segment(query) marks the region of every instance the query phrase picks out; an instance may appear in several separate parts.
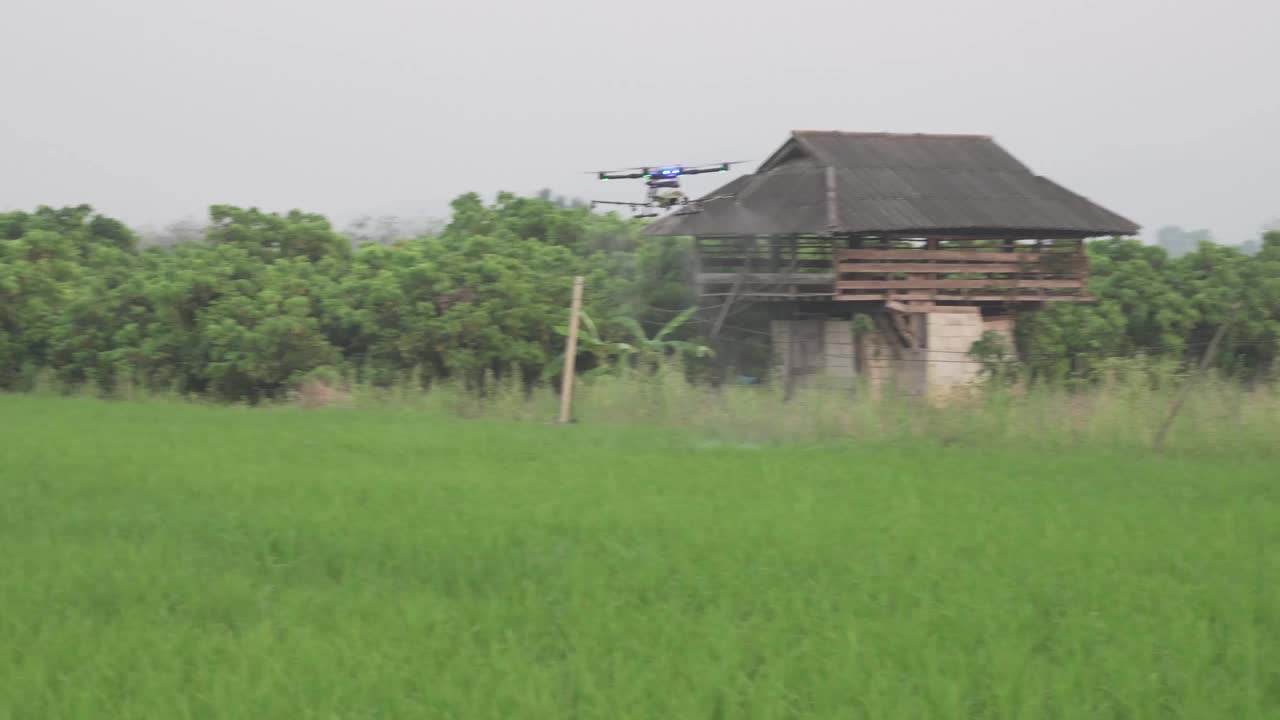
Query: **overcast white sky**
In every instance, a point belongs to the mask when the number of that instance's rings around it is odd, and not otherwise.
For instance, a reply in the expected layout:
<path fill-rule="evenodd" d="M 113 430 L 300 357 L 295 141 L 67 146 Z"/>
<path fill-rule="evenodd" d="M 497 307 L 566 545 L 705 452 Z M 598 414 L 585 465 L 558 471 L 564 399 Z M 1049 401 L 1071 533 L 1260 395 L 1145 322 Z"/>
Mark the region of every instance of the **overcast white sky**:
<path fill-rule="evenodd" d="M 794 129 L 986 133 L 1038 171 L 1153 230 L 1164 224 L 1211 228 L 1220 241 L 1239 242 L 1280 214 L 1280 0 L 1060 0 L 772 1 L 456 0 L 4 0 L 0 9 L 0 210 L 86 202 L 137 225 L 201 216 L 215 202 L 324 212 L 340 223 L 358 214 L 445 215 L 449 199 L 463 192 L 533 192 L 544 186 L 571 196 L 633 200 L 642 188 L 594 182 L 580 171 L 643 163 L 763 159 Z M 690 180 L 692 192 L 706 191 L 725 176 Z"/>

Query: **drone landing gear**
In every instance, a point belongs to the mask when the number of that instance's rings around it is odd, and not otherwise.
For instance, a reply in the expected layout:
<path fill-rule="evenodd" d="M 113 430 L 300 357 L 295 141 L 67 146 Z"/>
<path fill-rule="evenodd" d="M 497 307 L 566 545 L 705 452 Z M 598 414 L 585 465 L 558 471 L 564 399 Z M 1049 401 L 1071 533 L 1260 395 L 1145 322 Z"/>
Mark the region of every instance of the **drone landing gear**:
<path fill-rule="evenodd" d="M 590 206 L 594 209 L 597 205 L 612 205 L 625 207 L 630 209 L 633 218 L 637 219 L 658 217 L 659 213 L 653 210 L 652 204 L 609 201 L 592 201 Z"/>

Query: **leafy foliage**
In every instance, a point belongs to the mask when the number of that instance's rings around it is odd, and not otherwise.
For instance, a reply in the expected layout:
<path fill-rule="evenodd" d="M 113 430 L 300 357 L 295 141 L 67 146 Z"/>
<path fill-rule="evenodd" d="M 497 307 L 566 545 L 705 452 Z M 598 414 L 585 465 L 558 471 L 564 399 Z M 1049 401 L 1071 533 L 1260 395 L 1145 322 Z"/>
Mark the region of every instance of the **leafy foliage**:
<path fill-rule="evenodd" d="M 683 355 L 695 358 L 708 358 L 713 356 L 712 349 L 700 343 L 674 339 L 674 333 L 690 320 L 698 308 L 692 307 L 683 311 L 662 326 L 650 337 L 638 321 L 631 317 L 620 318 L 619 322 L 630 332 L 637 361 L 648 367 L 655 367 L 671 354 Z"/>
<path fill-rule="evenodd" d="M 1216 368 L 1252 379 L 1274 372 L 1280 346 L 1280 232 L 1269 232 L 1263 238 L 1261 251 L 1253 257 L 1234 247 L 1202 242 L 1195 251 L 1172 260 L 1160 247 L 1147 246 L 1134 239 L 1107 239 L 1089 244 L 1091 292 L 1098 302 L 1089 304 L 1061 303 L 1019 320 L 1019 348 L 1033 374 L 1041 379 L 1092 375 L 1104 359 L 1142 354 L 1164 359 L 1197 358 L 1205 351 L 1215 330 L 1227 320 L 1233 306 L 1240 305 L 1230 332 L 1213 362 Z"/>
<path fill-rule="evenodd" d="M 449 222 L 428 236 L 368 242 L 356 247 L 322 216 L 295 210 L 284 214 L 214 205 L 201 240 L 141 249 L 136 235 L 122 223 L 82 206 L 0 214 L 0 389 L 27 389 L 42 370 L 73 386 L 89 382 L 108 391 L 126 385 L 252 402 L 279 396 L 316 373 L 386 386 L 407 382 L 427 385 L 447 378 L 478 389 L 491 377 L 510 377 L 528 385 L 558 373 L 572 275 L 585 275 L 588 289 L 579 367 L 651 367 L 657 359 L 674 355 L 693 360 L 691 372 L 705 370 L 713 360 L 698 339 L 690 291 L 691 243 L 678 237 L 642 240 L 640 223 L 549 196 L 524 197 L 502 192 L 490 204 L 474 193 L 456 198 Z M 1280 232 L 1267 232 L 1255 255 L 1205 242 L 1179 259 L 1132 239 L 1109 239 L 1090 244 L 1093 304 L 1058 304 L 1019 321 L 1018 346 L 1030 376 L 1044 380 L 1092 376 L 1108 358 L 1142 353 L 1176 361 L 1196 357 L 1234 306 L 1240 308 L 1215 366 L 1254 379 L 1274 370 L 1280 344 Z M 723 352 L 716 363 L 740 363 L 741 351 Z"/>
<path fill-rule="evenodd" d="M 282 214 L 215 205 L 202 241 L 138 250 L 136 238 L 124 225 L 84 207 L 0 214 L 0 389 L 28 388 L 37 370 L 49 369 L 67 384 L 93 383 L 109 391 L 123 383 L 250 402 L 279 396 L 309 374 L 322 370 L 381 385 L 452 378 L 477 387 L 487 375 L 516 374 L 531 383 L 564 345 L 555 327 L 564 323 L 572 275 L 584 274 L 591 289 L 586 309 L 607 317 L 646 317 L 654 303 L 691 302 L 671 267 L 684 261 L 681 242 L 665 241 L 641 246 L 637 223 L 549 200 L 502 194 L 489 206 L 474 194 L 456 199 L 452 221 L 437 235 L 354 247 L 321 216 L 297 211 Z"/>

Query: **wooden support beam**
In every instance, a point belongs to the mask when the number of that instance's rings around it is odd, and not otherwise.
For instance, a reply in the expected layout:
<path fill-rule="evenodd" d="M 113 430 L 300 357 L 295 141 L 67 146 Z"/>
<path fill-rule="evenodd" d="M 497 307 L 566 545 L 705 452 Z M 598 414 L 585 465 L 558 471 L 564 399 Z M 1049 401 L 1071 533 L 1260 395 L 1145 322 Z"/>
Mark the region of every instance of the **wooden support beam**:
<path fill-rule="evenodd" d="M 927 313 L 968 314 L 980 314 L 980 309 L 975 306 L 947 306 L 926 302 L 916 302 L 909 304 L 895 300 L 885 301 L 885 308 L 902 313 Z"/>
<path fill-rule="evenodd" d="M 1081 280 L 1000 279 L 938 280 L 908 278 L 900 280 L 860 280 L 840 281 L 836 283 L 837 290 L 858 290 L 881 289 L 887 290 L 908 289 L 949 289 L 953 290 L 968 289 L 1066 289 L 1084 287 Z"/>
<path fill-rule="evenodd" d="M 733 256 L 714 256 L 703 254 L 699 259 L 705 271 L 712 272 L 725 269 L 734 270 L 750 262 L 756 262 L 760 272 L 785 272 L 785 269 L 773 270 L 768 267 L 770 260 L 765 257 Z M 830 272 L 833 268 L 830 257 L 822 258 L 805 258 L 797 260 L 795 264 L 798 269 L 812 268 L 817 270 Z"/>
<path fill-rule="evenodd" d="M 918 350 L 921 346 L 921 340 L 915 328 L 916 323 L 912 319 L 906 312 L 898 312 L 889 307 L 888 315 L 898 333 L 904 340 L 907 348 L 911 350 Z"/>
<path fill-rule="evenodd" d="M 835 281 L 834 273 L 787 273 L 746 273 L 744 283 L 763 283 L 785 285 L 791 284 L 804 285 L 820 284 L 825 285 L 832 285 Z M 697 278 L 699 283 L 706 285 L 711 284 L 736 282 L 740 277 L 744 277 L 742 273 L 700 273 Z"/>
<path fill-rule="evenodd" d="M 745 276 L 745 272 L 738 276 L 729 294 L 726 298 L 713 324 L 709 337 L 712 340 L 716 340 L 724 322 L 728 316 L 730 310 L 739 295 L 742 283 Z"/>
<path fill-rule="evenodd" d="M 1032 241 L 1037 239 L 1025 233 L 1011 233 L 994 229 L 987 232 L 944 232 L 940 231 L 930 232 L 893 232 L 878 234 L 853 234 L 853 236 L 862 239 L 902 241 L 917 241 L 936 240 L 944 242 L 984 242 L 999 241 L 1022 242 Z M 1056 243 L 1078 243 L 1083 241 L 1083 237 L 1074 237 L 1065 236 L 1047 240 Z"/>
<path fill-rule="evenodd" d="M 893 324 L 887 317 L 889 313 L 876 312 L 871 315 L 874 324 L 877 330 L 888 346 L 892 353 L 894 359 L 899 360 L 903 358 L 904 345 L 901 341 L 902 339 L 897 333 Z"/>
<path fill-rule="evenodd" d="M 904 300 L 976 302 L 1092 302 L 1097 298 L 1086 294 L 1072 295 L 1006 294 L 952 295 L 933 293 L 909 293 L 884 292 L 880 293 L 836 293 L 833 299 L 841 301 L 883 302 L 889 299 Z"/>
<path fill-rule="evenodd" d="M 910 329 L 905 320 L 904 316 L 892 313 L 888 313 L 888 319 L 893 327 L 902 349 L 915 350 L 915 342 Z"/>
<path fill-rule="evenodd" d="M 693 270 L 695 297 L 701 296 L 704 290 L 702 283 L 699 277 L 702 271 L 702 242 L 701 238 L 694 237 L 694 251 L 692 260 L 693 266 Z"/>
<path fill-rule="evenodd" d="M 795 293 L 787 292 L 757 292 L 748 289 L 735 294 L 730 292 L 708 293 L 703 293 L 702 297 L 723 297 L 733 295 L 742 298 L 767 299 L 775 299 L 794 298 L 801 299 L 828 298 L 839 299 L 834 292 L 813 292 L 807 293 L 799 292 Z M 876 300 L 883 300 L 883 296 L 876 296 Z"/>
<path fill-rule="evenodd" d="M 792 275 L 797 274 L 799 256 L 797 238 L 793 235 L 790 239 L 791 261 L 789 272 Z M 792 284 L 789 289 L 790 293 L 794 296 L 798 291 L 796 284 Z"/>
<path fill-rule="evenodd" d="M 839 263 L 838 271 L 845 274 L 880 273 L 1017 273 L 1028 271 L 1028 265 L 1039 265 L 1039 263 L 1024 264 L 1006 263 L 975 263 L 971 264 L 951 263 L 918 263 L 914 262 L 894 263 L 870 263 L 844 260 Z"/>
<path fill-rule="evenodd" d="M 915 249 L 865 249 L 845 250 L 839 249 L 835 251 L 839 260 L 879 260 L 948 261 L 1009 262 L 1016 263 L 1037 261 L 1039 254 L 1030 252 L 964 251 Z"/>

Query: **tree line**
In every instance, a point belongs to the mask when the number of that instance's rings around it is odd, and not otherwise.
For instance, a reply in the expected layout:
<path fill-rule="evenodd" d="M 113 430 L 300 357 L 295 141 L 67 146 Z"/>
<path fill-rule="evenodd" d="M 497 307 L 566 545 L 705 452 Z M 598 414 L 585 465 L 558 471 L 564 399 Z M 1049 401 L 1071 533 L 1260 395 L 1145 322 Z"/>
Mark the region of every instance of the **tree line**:
<path fill-rule="evenodd" d="M 564 199 L 500 194 L 490 203 L 473 193 L 458 197 L 444 226 L 420 237 L 356 244 L 319 214 L 214 206 L 197 240 L 141 248 L 138 235 L 123 223 L 82 206 L 0 214 L 0 390 L 27 390 L 45 373 L 71 388 L 88 383 L 108 391 L 124 385 L 250 402 L 278 397 L 309 377 L 342 378 L 381 386 L 454 380 L 480 389 L 489 377 L 514 377 L 529 386 L 549 379 L 562 352 L 571 276 L 584 275 L 589 289 L 584 308 L 591 321 L 579 366 L 589 370 L 678 352 L 709 379 L 762 372 L 769 353 L 759 333 L 725 337 L 716 355 L 706 349 L 686 310 L 696 304 L 688 277 L 692 250 L 688 239 L 642 237 L 643 222 L 594 212 Z M 1133 238 L 1104 239 L 1090 243 L 1092 292 L 1098 303 L 1062 303 L 1019 321 L 1018 350 L 1029 377 L 1047 379 L 1091 376 L 1104 358 L 1143 353 L 1178 359 L 1193 357 L 1221 323 L 1234 313 L 1230 336 L 1213 362 L 1219 368 L 1252 380 L 1274 371 L 1280 342 L 1280 232 L 1270 232 L 1253 255 L 1207 242 L 1176 259 Z"/>

